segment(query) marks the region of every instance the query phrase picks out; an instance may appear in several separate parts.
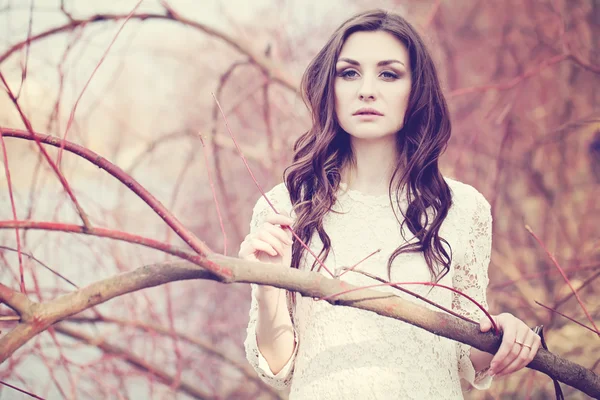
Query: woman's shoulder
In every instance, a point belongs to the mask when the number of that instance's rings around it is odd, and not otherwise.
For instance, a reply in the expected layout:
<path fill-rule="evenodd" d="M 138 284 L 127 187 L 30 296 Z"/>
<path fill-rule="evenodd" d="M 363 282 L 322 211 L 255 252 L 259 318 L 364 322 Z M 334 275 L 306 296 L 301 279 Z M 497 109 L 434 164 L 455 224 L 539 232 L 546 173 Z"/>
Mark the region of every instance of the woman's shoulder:
<path fill-rule="evenodd" d="M 259 210 L 270 206 L 264 196 L 274 205 L 279 205 L 284 207 L 285 211 L 288 211 L 289 205 L 291 204 L 288 191 L 286 186 L 284 182 L 281 182 L 273 187 L 265 193 L 265 196 L 261 194 L 256 203 L 254 208 Z"/>
<path fill-rule="evenodd" d="M 463 210 L 472 212 L 476 210 L 481 210 L 486 211 L 490 209 L 490 204 L 482 193 L 474 187 L 470 185 L 449 177 L 444 177 L 444 178 L 450 189 L 452 194 L 453 207 Z"/>

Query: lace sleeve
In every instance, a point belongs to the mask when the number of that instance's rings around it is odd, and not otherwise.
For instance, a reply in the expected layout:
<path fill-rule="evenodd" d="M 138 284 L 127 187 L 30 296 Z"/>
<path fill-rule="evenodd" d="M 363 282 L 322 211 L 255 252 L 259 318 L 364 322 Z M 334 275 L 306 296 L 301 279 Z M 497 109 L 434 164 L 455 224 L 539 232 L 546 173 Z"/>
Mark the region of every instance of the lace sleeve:
<path fill-rule="evenodd" d="M 244 344 L 247 359 L 262 380 L 277 390 L 285 390 L 291 383 L 298 345 L 296 345 L 292 355 L 285 366 L 277 374 L 273 374 L 266 360 L 260 352 L 258 348 L 256 336 L 256 326 L 258 314 L 258 303 L 256 299 L 256 295 L 257 285 L 251 283 L 251 303 L 249 315 L 249 322 L 247 328 L 247 336 Z M 254 208 L 252 219 L 250 225 L 250 233 L 254 232 L 262 223 L 271 210 L 265 199 L 261 197 L 257 202 Z M 281 184 L 272 189 L 267 195 L 278 211 L 290 211 L 286 209 L 280 210 L 280 207 L 289 208 L 285 206 L 290 202 L 283 197 L 285 191 L 285 187 Z M 294 329 L 294 337 L 297 344 L 297 334 Z"/>
<path fill-rule="evenodd" d="M 486 295 L 488 280 L 488 270 L 491 254 L 492 230 L 492 218 L 490 205 L 478 191 L 471 201 L 475 200 L 475 206 L 470 208 L 472 212 L 472 216 L 466 216 L 466 220 L 470 222 L 465 229 L 468 233 L 466 237 L 464 259 L 455 266 L 453 281 L 454 288 L 470 296 L 488 310 Z M 491 386 L 492 378 L 484 373 L 488 370 L 476 371 L 470 359 L 471 346 L 457 342 L 457 353 L 459 374 L 461 378 L 465 380 L 476 388 L 482 390 L 487 389 Z M 463 296 L 453 294 L 452 310 L 477 321 L 484 315 L 478 307 Z"/>

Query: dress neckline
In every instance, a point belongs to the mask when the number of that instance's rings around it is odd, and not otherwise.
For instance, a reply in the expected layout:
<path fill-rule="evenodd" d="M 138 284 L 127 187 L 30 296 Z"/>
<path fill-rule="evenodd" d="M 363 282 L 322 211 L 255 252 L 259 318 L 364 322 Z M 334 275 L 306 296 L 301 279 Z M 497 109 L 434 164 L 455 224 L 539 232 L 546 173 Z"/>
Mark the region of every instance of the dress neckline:
<path fill-rule="evenodd" d="M 389 194 L 374 195 L 370 194 L 366 194 L 357 190 L 353 189 L 349 189 L 347 183 L 341 181 L 339 185 L 340 194 L 356 202 L 371 206 L 386 207 L 390 207 L 390 199 Z M 402 192 L 400 197 L 401 203 L 406 203 L 405 197 Z"/>

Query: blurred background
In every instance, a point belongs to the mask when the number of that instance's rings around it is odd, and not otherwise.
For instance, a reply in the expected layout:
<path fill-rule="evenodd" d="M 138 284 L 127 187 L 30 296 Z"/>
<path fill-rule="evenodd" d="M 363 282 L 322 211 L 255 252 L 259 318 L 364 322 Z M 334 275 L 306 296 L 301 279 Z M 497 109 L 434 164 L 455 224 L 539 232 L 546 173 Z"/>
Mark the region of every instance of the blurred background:
<path fill-rule="evenodd" d="M 248 228 L 253 205 L 260 195 L 237 154 L 212 97 L 213 92 L 224 108 L 230 127 L 264 190 L 280 182 L 295 140 L 309 127 L 310 119 L 297 89 L 302 72 L 336 27 L 356 12 L 378 7 L 400 13 L 418 28 L 433 54 L 452 113 L 453 135 L 441 164 L 443 173 L 477 187 L 491 203 L 494 217 L 493 249 L 488 294 L 492 313 L 512 312 L 532 326 L 544 324 L 549 350 L 600 373 L 600 341 L 597 334 L 539 305 L 550 307 L 587 326 L 592 326 L 550 257 L 526 229 L 528 225 L 560 264 L 594 320 L 600 322 L 600 4 L 595 0 L 443 0 L 367 1 L 269 0 L 141 1 L 118 1 L 0 0 L 0 70 L 36 132 L 57 135 L 89 148 L 123 169 L 154 195 L 214 250 L 235 256 Z M 249 308 L 249 286 L 188 280 L 123 296 L 86 312 L 36 337 L 0 366 L 0 380 L 49 399 L 170 399 L 174 398 L 255 399 L 286 398 L 261 383 L 244 359 L 243 343 Z M 173 259 L 157 251 L 104 239 L 55 232 L 20 231 L 22 249 L 80 286 L 148 264 Z M 114 178 L 81 158 L 65 152 L 61 168 L 94 226 L 121 230 L 176 244 L 184 245 L 151 209 Z M 18 219 L 81 223 L 69 199 L 33 142 L 7 137 L 5 141 Z M 466 399 L 547 399 L 554 395 L 551 379 L 530 369 L 497 380 L 488 392 L 466 391 Z M 25 282 L 33 301 L 47 301 L 74 288 L 30 258 L 25 258 Z M 17 290 L 20 283 L 15 230 L 0 230 L 0 282 Z M 0 128 L 25 129 L 20 115 L 2 86 L 0 97 Z M 0 163 L 0 221 L 13 219 L 4 163 Z M 227 235 L 224 240 L 209 180 L 210 172 Z M 0 399 L 30 398 L 0 384 Z M 567 398 L 583 399 L 588 397 L 563 385 Z M 0 320 L 0 336 L 11 330 L 15 323 Z M 12 313 L 0 304 L 0 316 Z M 59 152 L 47 145 L 54 160 Z"/>

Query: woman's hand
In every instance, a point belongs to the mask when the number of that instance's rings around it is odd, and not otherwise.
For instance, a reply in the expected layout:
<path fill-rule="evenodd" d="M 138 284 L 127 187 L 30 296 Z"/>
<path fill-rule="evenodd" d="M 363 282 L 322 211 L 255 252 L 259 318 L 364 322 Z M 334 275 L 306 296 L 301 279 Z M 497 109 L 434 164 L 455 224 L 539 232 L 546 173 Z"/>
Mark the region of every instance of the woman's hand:
<path fill-rule="evenodd" d="M 512 373 L 521 369 L 530 363 L 535 356 L 541 344 L 541 340 L 539 336 L 532 331 L 526 324 L 511 314 L 507 313 L 503 313 L 496 316 L 492 316 L 503 333 L 503 337 L 501 345 L 491 362 L 488 374 L 497 377 L 503 376 Z M 483 333 L 489 331 L 492 327 L 491 321 L 485 316 L 480 322 L 480 329 Z"/>
<path fill-rule="evenodd" d="M 294 220 L 286 214 L 276 214 L 273 212 L 267 216 L 263 225 L 253 233 L 247 235 L 241 244 L 238 256 L 243 259 L 248 260 L 265 262 L 289 266 L 291 262 L 291 255 L 292 235 L 290 230 L 286 228 L 292 225 Z"/>

